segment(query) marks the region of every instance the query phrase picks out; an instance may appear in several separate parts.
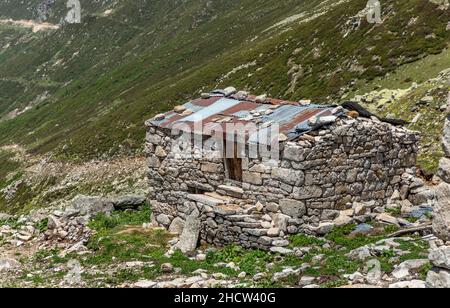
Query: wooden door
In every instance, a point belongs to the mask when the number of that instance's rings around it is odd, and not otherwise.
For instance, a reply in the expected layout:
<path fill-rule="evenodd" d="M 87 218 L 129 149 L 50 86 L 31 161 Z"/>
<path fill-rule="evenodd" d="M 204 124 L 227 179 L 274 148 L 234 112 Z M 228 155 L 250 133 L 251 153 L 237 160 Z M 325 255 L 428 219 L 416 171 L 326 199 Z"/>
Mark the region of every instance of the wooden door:
<path fill-rule="evenodd" d="M 232 180 L 239 182 L 242 182 L 243 177 L 242 174 L 243 174 L 242 167 L 242 158 L 238 158 L 238 146 L 236 141 L 234 144 L 234 157 L 232 158 L 225 158 L 228 174 L 229 179 Z M 226 140 L 223 144 L 227 144 Z M 227 151 L 224 152 L 227 153 Z"/>

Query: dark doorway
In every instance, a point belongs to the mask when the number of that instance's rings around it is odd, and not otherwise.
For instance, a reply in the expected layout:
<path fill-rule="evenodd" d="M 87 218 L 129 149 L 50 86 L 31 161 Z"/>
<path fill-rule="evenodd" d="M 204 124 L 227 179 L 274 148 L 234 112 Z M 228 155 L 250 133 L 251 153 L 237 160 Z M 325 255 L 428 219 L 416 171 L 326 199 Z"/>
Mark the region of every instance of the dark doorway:
<path fill-rule="evenodd" d="M 235 154 L 231 158 L 226 155 L 228 151 L 225 150 L 225 159 L 226 167 L 228 174 L 228 178 L 233 181 L 242 182 L 243 177 L 242 164 L 242 158 L 238 158 L 238 146 L 237 142 L 234 142 L 233 151 L 231 152 Z M 225 141 L 225 148 L 230 145 L 229 144 L 229 143 Z"/>

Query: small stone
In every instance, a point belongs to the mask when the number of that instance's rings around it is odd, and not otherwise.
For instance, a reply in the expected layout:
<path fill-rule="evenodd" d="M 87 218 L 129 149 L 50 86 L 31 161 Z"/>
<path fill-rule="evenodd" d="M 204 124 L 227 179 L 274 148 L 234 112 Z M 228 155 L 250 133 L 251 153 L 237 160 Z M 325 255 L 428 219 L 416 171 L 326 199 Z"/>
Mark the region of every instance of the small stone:
<path fill-rule="evenodd" d="M 374 227 L 368 224 L 359 224 L 351 234 L 353 235 L 362 234 L 366 234 L 372 232 L 374 229 Z"/>
<path fill-rule="evenodd" d="M 370 260 L 367 264 L 367 268 L 370 269 L 366 277 L 366 280 L 371 284 L 376 285 L 381 281 L 382 277 L 381 267 L 379 261 L 377 260 Z"/>
<path fill-rule="evenodd" d="M 176 217 L 172 222 L 170 225 L 169 230 L 168 228 L 169 232 L 176 234 L 181 234 L 183 230 L 185 225 L 185 221 L 179 217 Z"/>
<path fill-rule="evenodd" d="M 146 280 L 141 280 L 137 282 L 133 285 L 133 287 L 138 288 L 152 288 L 156 286 L 157 284 L 157 282 Z"/>
<path fill-rule="evenodd" d="M 333 224 L 338 227 L 344 226 L 349 224 L 354 220 L 349 216 L 348 216 L 341 212 L 339 216 L 334 221 L 333 219 Z"/>
<path fill-rule="evenodd" d="M 380 213 L 376 218 L 376 220 L 381 222 L 394 225 L 399 226 L 398 219 L 386 213 Z"/>
<path fill-rule="evenodd" d="M 363 261 L 371 257 L 372 257 L 371 251 L 370 251 L 369 247 L 365 246 L 363 246 L 353 250 L 349 253 L 346 256 L 354 260 L 359 260 Z"/>
<path fill-rule="evenodd" d="M 174 112 L 179 113 L 181 113 L 185 111 L 186 109 L 186 107 L 182 105 L 174 107 Z"/>
<path fill-rule="evenodd" d="M 258 212 L 262 212 L 264 208 L 264 205 L 262 203 L 258 202 L 257 203 L 255 206 L 256 206 L 256 209 Z"/>
<path fill-rule="evenodd" d="M 389 288 L 394 289 L 398 288 L 403 289 L 422 289 L 426 288 L 426 284 L 424 281 L 418 280 L 412 280 L 410 281 L 405 281 L 392 284 L 389 285 Z"/>
<path fill-rule="evenodd" d="M 304 276 L 300 279 L 299 284 L 299 286 L 302 287 L 309 286 L 307 285 L 312 285 L 316 280 L 316 278 L 314 277 Z"/>
<path fill-rule="evenodd" d="M 324 223 L 320 223 L 317 227 L 313 226 L 309 226 L 309 228 L 310 230 L 318 235 L 325 235 L 332 231 L 332 230 L 335 226 L 335 224 L 330 222 L 322 222 Z"/>
<path fill-rule="evenodd" d="M 154 119 L 152 120 L 157 121 L 161 121 L 165 119 L 165 114 L 158 114 L 152 118 Z"/>
<path fill-rule="evenodd" d="M 278 253 L 282 255 L 294 254 L 293 253 L 293 251 L 289 249 L 281 247 L 271 247 L 270 250 L 271 252 Z"/>
<path fill-rule="evenodd" d="M 174 268 L 172 264 L 169 263 L 165 263 L 161 265 L 161 268 L 162 272 L 166 273 L 170 273 L 173 272 Z"/>
<path fill-rule="evenodd" d="M 200 262 L 206 261 L 206 255 L 204 254 L 199 254 L 196 256 L 196 260 Z"/>
<path fill-rule="evenodd" d="M 276 240 L 272 242 L 272 245 L 276 247 L 285 247 L 289 245 L 289 241 L 285 240 Z"/>
<path fill-rule="evenodd" d="M 171 224 L 171 220 L 170 219 L 167 215 L 163 214 L 161 214 L 156 217 L 156 221 L 160 224 L 164 226 L 169 226 Z"/>
<path fill-rule="evenodd" d="M 241 272 L 238 276 L 239 279 L 244 279 L 247 275 L 247 273 L 245 272 Z"/>
<path fill-rule="evenodd" d="M 57 217 L 50 215 L 48 218 L 47 228 L 50 230 L 58 229 L 60 227 L 61 223 Z"/>
<path fill-rule="evenodd" d="M 280 233 L 280 229 L 276 228 L 270 228 L 267 232 L 267 236 L 272 237 L 277 237 Z"/>
<path fill-rule="evenodd" d="M 20 263 L 17 261 L 16 260 L 7 258 L 8 259 L 0 259 L 0 272 L 5 272 L 16 269 L 20 267 Z"/>
<path fill-rule="evenodd" d="M 421 104 L 428 105 L 434 102 L 434 97 L 432 96 L 426 96 L 422 98 L 421 98 L 419 102 Z"/>
<path fill-rule="evenodd" d="M 354 283 L 364 283 L 365 281 L 365 276 L 358 272 L 356 272 L 348 276 L 348 279 L 352 281 Z"/>

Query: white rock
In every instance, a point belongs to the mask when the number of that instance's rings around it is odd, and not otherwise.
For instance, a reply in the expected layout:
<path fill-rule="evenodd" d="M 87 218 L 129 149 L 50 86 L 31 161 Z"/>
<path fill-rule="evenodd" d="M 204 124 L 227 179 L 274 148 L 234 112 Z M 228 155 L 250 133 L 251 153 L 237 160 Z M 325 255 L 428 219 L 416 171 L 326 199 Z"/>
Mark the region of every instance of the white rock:
<path fill-rule="evenodd" d="M 441 247 L 430 250 L 429 259 L 433 265 L 440 268 L 444 268 L 450 270 L 450 246 L 441 246 Z"/>
<path fill-rule="evenodd" d="M 428 272 L 426 283 L 427 287 L 430 288 L 450 288 L 450 271 L 445 269 L 435 268 L 432 269 L 432 270 Z"/>
<path fill-rule="evenodd" d="M 398 219 L 386 213 L 380 213 L 376 218 L 376 220 L 382 222 L 394 225 L 399 226 Z"/>
<path fill-rule="evenodd" d="M 293 252 L 293 250 L 287 249 L 288 248 L 278 247 L 271 247 L 270 250 L 271 252 L 278 253 L 282 255 L 286 255 L 294 253 Z"/>
<path fill-rule="evenodd" d="M 157 284 L 157 282 L 146 280 L 141 280 L 137 282 L 133 285 L 133 287 L 138 288 L 152 288 L 156 286 Z"/>
<path fill-rule="evenodd" d="M 412 289 L 421 289 L 426 288 L 426 284 L 424 281 L 418 280 L 413 280 L 409 281 L 405 281 L 392 284 L 389 285 L 389 288 L 400 288 L 405 289 L 403 288 Z"/>
<path fill-rule="evenodd" d="M 4 272 L 16 269 L 20 267 L 21 265 L 19 262 L 13 259 L 5 258 L 7 259 L 0 259 L 0 272 Z"/>
<path fill-rule="evenodd" d="M 305 276 L 301 278 L 299 282 L 299 286 L 303 287 L 311 285 L 316 281 L 316 278 L 314 277 Z"/>

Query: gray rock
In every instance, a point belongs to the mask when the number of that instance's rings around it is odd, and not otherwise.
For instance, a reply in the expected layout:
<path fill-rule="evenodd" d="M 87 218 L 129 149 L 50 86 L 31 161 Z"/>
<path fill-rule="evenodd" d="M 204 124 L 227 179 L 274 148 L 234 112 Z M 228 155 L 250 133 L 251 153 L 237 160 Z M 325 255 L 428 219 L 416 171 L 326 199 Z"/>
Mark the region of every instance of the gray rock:
<path fill-rule="evenodd" d="M 271 247 L 270 250 L 271 252 L 278 253 L 282 255 L 284 255 L 293 254 L 293 250 L 287 249 L 288 248 L 278 247 Z"/>
<path fill-rule="evenodd" d="M 441 247 L 433 249 L 432 248 L 429 255 L 429 259 L 432 264 L 437 267 L 442 268 L 449 270 L 450 270 L 450 246 L 441 246 Z"/>
<path fill-rule="evenodd" d="M 374 227 L 368 224 L 359 224 L 351 234 L 353 235 L 362 234 L 366 234 L 371 232 L 372 230 L 373 232 Z"/>
<path fill-rule="evenodd" d="M 273 217 L 273 224 L 274 228 L 284 232 L 287 231 L 287 228 L 290 217 L 286 215 L 282 214 L 275 214 Z"/>
<path fill-rule="evenodd" d="M 172 264 L 169 263 L 165 263 L 161 265 L 161 268 L 162 272 L 166 273 L 170 273 L 173 272 L 174 268 Z"/>
<path fill-rule="evenodd" d="M 141 280 L 137 282 L 133 285 L 133 287 L 138 288 L 152 288 L 156 286 L 157 284 L 157 282 L 146 280 Z"/>
<path fill-rule="evenodd" d="M 426 286 L 429 288 L 450 288 L 450 271 L 445 269 L 437 268 L 433 268 L 430 272 L 429 270 L 426 281 Z"/>
<path fill-rule="evenodd" d="M 124 195 L 111 200 L 115 209 L 118 210 L 132 209 L 136 209 L 140 206 L 144 204 L 146 200 L 146 196 L 136 195 Z"/>
<path fill-rule="evenodd" d="M 192 254 L 195 250 L 197 246 L 198 242 L 201 224 L 200 219 L 197 215 L 191 215 L 187 218 L 184 229 L 180 237 L 180 239 L 176 247 L 180 249 L 184 254 Z"/>
<path fill-rule="evenodd" d="M 0 259 L 0 272 L 5 272 L 13 270 L 18 268 L 22 265 L 19 262 L 13 259 L 5 258 L 7 259 Z"/>
<path fill-rule="evenodd" d="M 2 213 L 0 213 L 0 222 L 3 221 L 9 220 L 10 219 L 14 217 L 8 214 Z"/>
<path fill-rule="evenodd" d="M 48 218 L 47 228 L 50 230 L 55 230 L 59 228 L 61 224 L 60 220 L 54 216 L 52 215 L 51 214 Z"/>
<path fill-rule="evenodd" d="M 366 276 L 366 278 L 367 282 L 371 284 L 376 285 L 380 282 L 382 277 L 381 266 L 378 260 L 374 259 L 367 262 L 367 267 L 369 270 Z"/>
<path fill-rule="evenodd" d="M 182 233 L 185 226 L 185 221 L 179 217 L 176 217 L 172 222 L 169 227 L 169 232 L 177 234 L 181 234 Z"/>
<path fill-rule="evenodd" d="M 303 276 L 300 280 L 299 282 L 299 286 L 302 287 L 308 286 L 314 284 L 315 280 L 316 282 L 316 277 Z"/>
<path fill-rule="evenodd" d="M 305 215 L 306 213 L 306 207 L 304 203 L 304 202 L 299 201 L 290 199 L 282 199 L 279 204 L 281 212 L 284 214 L 289 216 L 293 218 L 299 218 Z"/>
<path fill-rule="evenodd" d="M 434 97 L 432 96 L 426 96 L 422 98 L 421 98 L 419 102 L 421 104 L 428 105 L 434 102 Z"/>
<path fill-rule="evenodd" d="M 114 210 L 114 204 L 110 200 L 100 197 L 93 197 L 81 195 L 77 195 L 72 201 L 72 206 L 75 210 L 79 210 L 79 216 L 87 216 L 92 217 L 100 213 L 109 214 Z"/>
<path fill-rule="evenodd" d="M 332 230 L 335 226 L 335 224 L 330 222 L 322 222 L 324 223 L 319 223 L 319 225 L 317 226 L 308 226 L 309 230 L 313 232 L 318 235 L 325 235 L 332 231 Z"/>
<path fill-rule="evenodd" d="M 298 171 L 290 169 L 280 168 L 273 168 L 272 171 L 272 176 L 273 178 L 285 183 L 292 185 L 302 185 L 304 181 L 304 174 L 302 171 Z"/>
<path fill-rule="evenodd" d="M 394 225 L 399 226 L 398 219 L 386 213 L 380 213 L 376 218 L 376 220 L 381 222 Z"/>
<path fill-rule="evenodd" d="M 450 121 L 448 117 L 445 121 L 444 129 L 443 144 L 443 149 L 446 157 L 449 158 L 450 158 Z"/>
<path fill-rule="evenodd" d="M 272 242 L 272 245 L 276 247 L 285 247 L 289 245 L 289 241 L 285 240 L 276 240 Z"/>
<path fill-rule="evenodd" d="M 435 199 L 436 198 L 436 194 L 434 190 L 433 190 L 428 187 L 421 187 L 414 191 L 414 193 L 409 196 L 409 200 L 415 205 L 419 205 L 426 204 Z"/>
<path fill-rule="evenodd" d="M 392 276 L 397 279 L 399 280 L 403 280 L 411 277 L 411 270 L 417 270 L 421 269 L 424 265 L 428 264 L 430 262 L 426 259 L 418 259 L 416 260 L 408 260 L 398 265 L 396 269 L 392 272 Z"/>
<path fill-rule="evenodd" d="M 450 183 L 450 159 L 448 158 L 442 158 L 439 163 L 439 167 L 437 175 L 444 181 L 447 183 Z"/>
<path fill-rule="evenodd" d="M 426 283 L 425 281 L 417 280 L 412 280 L 410 281 L 405 281 L 392 284 L 389 285 L 389 288 L 394 289 L 422 289 L 426 288 Z"/>
<path fill-rule="evenodd" d="M 439 238 L 445 241 L 450 241 L 450 184 L 445 183 L 441 183 L 436 189 L 437 201 L 434 208 L 434 213 L 435 213 L 433 221 L 433 233 Z"/>
<path fill-rule="evenodd" d="M 354 260 L 360 260 L 362 261 L 372 257 L 371 251 L 370 251 L 369 247 L 365 246 L 352 250 L 350 253 L 349 252 L 346 256 Z"/>
<path fill-rule="evenodd" d="M 158 214 L 160 215 L 156 216 L 156 220 L 159 224 L 164 226 L 166 227 L 170 225 L 171 223 L 171 221 L 168 215 L 164 214 Z"/>

